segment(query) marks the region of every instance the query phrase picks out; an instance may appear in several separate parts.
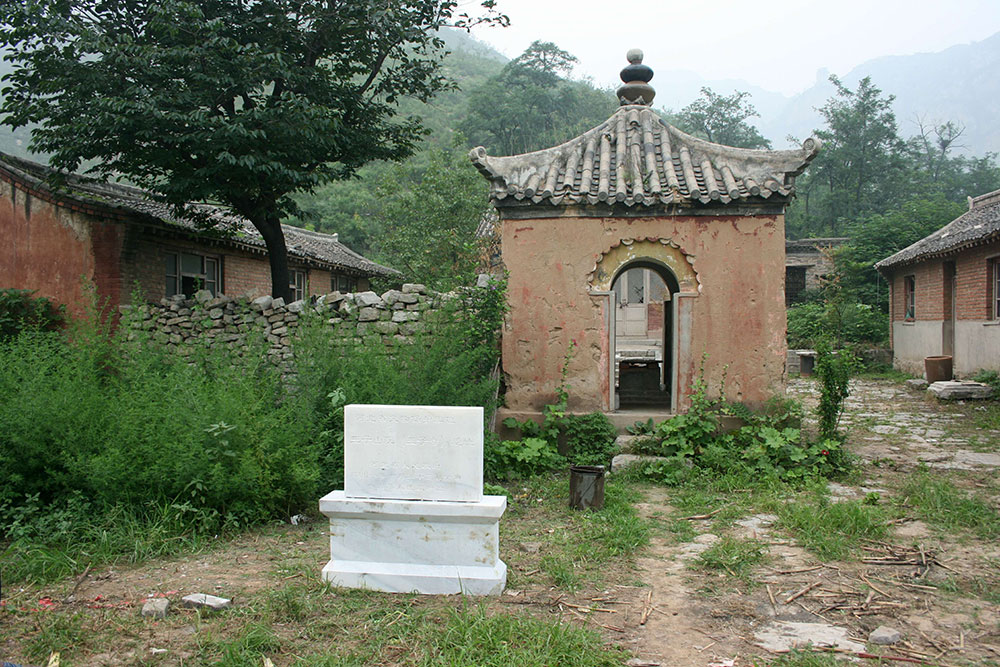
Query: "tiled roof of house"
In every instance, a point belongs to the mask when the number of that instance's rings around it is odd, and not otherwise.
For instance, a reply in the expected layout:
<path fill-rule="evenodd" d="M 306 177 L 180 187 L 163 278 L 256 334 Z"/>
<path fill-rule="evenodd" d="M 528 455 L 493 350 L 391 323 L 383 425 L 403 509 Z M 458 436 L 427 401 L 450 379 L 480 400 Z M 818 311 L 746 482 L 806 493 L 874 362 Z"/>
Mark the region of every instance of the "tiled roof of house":
<path fill-rule="evenodd" d="M 1000 190 L 969 199 L 969 210 L 944 227 L 875 264 L 876 269 L 883 270 L 935 256 L 944 255 L 993 240 L 1000 240 Z"/>
<path fill-rule="evenodd" d="M 471 161 L 490 182 L 492 199 L 497 206 L 535 205 L 620 204 L 631 207 L 670 205 L 690 206 L 762 201 L 773 197 L 787 199 L 794 191 L 794 177 L 801 173 L 819 151 L 819 141 L 812 138 L 805 140 L 801 149 L 776 151 L 735 148 L 712 143 L 689 135 L 666 123 L 648 105 L 630 104 L 620 107 L 607 121 L 576 138 L 553 148 L 507 157 L 490 157 L 482 146 L 470 152 Z"/>
<path fill-rule="evenodd" d="M 266 251 L 265 244 L 260 234 L 248 220 L 228 213 L 220 207 L 207 204 L 192 204 L 192 208 L 216 225 L 209 231 L 192 219 L 178 216 L 173 207 L 155 199 L 148 191 L 125 185 L 92 181 L 76 174 L 64 175 L 60 185 L 52 186 L 48 180 L 53 173 L 51 168 L 31 161 L 0 153 L 0 170 L 36 194 L 57 203 L 75 203 L 98 212 L 109 214 L 122 221 L 156 225 L 254 251 Z M 340 243 L 334 235 L 319 233 L 288 225 L 282 225 L 289 257 L 370 275 L 397 276 L 400 272 L 369 260 Z"/>

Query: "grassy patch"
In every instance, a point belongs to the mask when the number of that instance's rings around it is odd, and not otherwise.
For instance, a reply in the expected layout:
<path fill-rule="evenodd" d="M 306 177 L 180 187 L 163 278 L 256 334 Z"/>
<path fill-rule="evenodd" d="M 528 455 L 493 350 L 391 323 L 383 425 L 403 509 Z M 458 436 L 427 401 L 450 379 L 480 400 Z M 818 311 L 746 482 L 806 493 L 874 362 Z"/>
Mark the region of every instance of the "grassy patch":
<path fill-rule="evenodd" d="M 834 656 L 818 652 L 794 651 L 795 652 L 780 656 L 766 662 L 753 662 L 754 667 L 838 667 L 844 664 Z"/>
<path fill-rule="evenodd" d="M 976 428 L 988 430 L 1000 430 L 1000 401 L 990 401 L 981 405 L 977 405 L 974 413 L 974 417 Z M 997 451 L 995 447 L 990 451 Z"/>
<path fill-rule="evenodd" d="M 956 527 L 969 531 L 983 539 L 994 539 L 1000 535 L 1000 514 L 988 499 L 977 494 L 971 494 L 957 487 L 953 480 L 936 473 L 932 476 L 928 470 L 924 468 L 913 474 L 903 486 L 902 494 L 920 518 L 942 530 L 953 532 Z"/>
<path fill-rule="evenodd" d="M 821 559 L 826 560 L 847 558 L 865 539 L 883 539 L 887 533 L 887 516 L 882 506 L 867 504 L 862 500 L 852 500 L 833 503 L 825 496 L 814 494 L 783 505 L 778 510 L 780 525 L 790 530 L 798 542 Z"/>
<path fill-rule="evenodd" d="M 605 507 L 599 511 L 579 511 L 568 508 L 568 475 L 562 473 L 537 478 L 512 491 L 514 501 L 509 505 L 508 516 L 516 520 L 501 522 L 502 542 L 514 548 L 503 556 L 510 566 L 509 585 L 514 587 L 529 584 L 533 575 L 518 574 L 538 570 L 547 576 L 551 584 L 569 591 L 577 589 L 585 582 L 600 582 L 605 575 L 604 565 L 613 560 L 630 558 L 649 541 L 651 522 L 640 517 L 633 505 L 642 498 L 633 483 L 617 478 L 607 479 L 605 487 Z M 526 553 L 519 548 L 525 543 L 536 543 L 540 545 L 536 553 Z"/>
<path fill-rule="evenodd" d="M 726 536 L 721 539 L 699 555 L 695 562 L 697 566 L 703 569 L 725 572 L 732 576 L 747 580 L 750 574 L 754 568 L 767 560 L 768 556 L 767 547 L 763 542 L 756 540 L 744 540 Z"/>

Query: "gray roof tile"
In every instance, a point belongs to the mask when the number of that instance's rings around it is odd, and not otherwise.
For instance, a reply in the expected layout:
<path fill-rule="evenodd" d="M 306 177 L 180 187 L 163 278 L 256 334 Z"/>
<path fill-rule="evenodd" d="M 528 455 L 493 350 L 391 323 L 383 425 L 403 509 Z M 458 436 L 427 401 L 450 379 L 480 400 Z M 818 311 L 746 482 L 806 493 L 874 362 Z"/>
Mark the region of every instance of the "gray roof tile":
<path fill-rule="evenodd" d="M 875 268 L 880 270 L 892 268 L 934 256 L 943 255 L 991 240 L 1000 240 L 1000 189 L 969 200 L 970 209 L 944 227 L 890 256 L 876 263 Z"/>
<path fill-rule="evenodd" d="M 224 208 L 207 204 L 191 204 L 191 208 L 208 218 L 216 227 L 210 232 L 190 218 L 178 216 L 174 208 L 168 204 L 154 199 L 148 191 L 126 185 L 94 181 L 75 174 L 64 175 L 62 185 L 52 186 L 48 180 L 54 172 L 51 168 L 34 162 L 0 153 L 0 170 L 37 192 L 50 195 L 55 201 L 70 201 L 110 212 L 123 220 L 158 225 L 178 231 L 212 238 L 231 245 L 258 251 L 265 250 L 266 246 L 260 234 L 247 219 L 229 214 Z M 324 264 L 333 269 L 345 269 L 367 274 L 391 277 L 401 275 L 398 271 L 371 261 L 340 243 L 335 236 L 288 225 L 282 225 L 289 257 Z"/>
<path fill-rule="evenodd" d="M 665 122 L 649 106 L 627 105 L 619 108 L 607 121 L 576 138 L 553 148 L 507 157 L 489 157 L 482 146 L 470 151 L 470 159 L 491 184 L 491 198 L 497 206 L 548 204 L 555 206 L 602 203 L 644 207 L 663 205 L 726 204 L 733 201 L 762 201 L 777 195 L 787 199 L 794 191 L 794 177 L 801 173 L 819 150 L 819 140 L 808 138 L 800 149 L 779 151 L 742 149 L 711 143 L 684 133 Z"/>

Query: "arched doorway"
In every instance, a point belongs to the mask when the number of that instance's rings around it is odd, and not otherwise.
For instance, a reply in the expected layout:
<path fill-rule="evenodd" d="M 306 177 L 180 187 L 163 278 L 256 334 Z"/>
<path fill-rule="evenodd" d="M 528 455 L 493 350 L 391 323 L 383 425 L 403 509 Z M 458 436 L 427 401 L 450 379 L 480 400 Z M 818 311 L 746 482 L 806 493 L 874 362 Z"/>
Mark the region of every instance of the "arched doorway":
<path fill-rule="evenodd" d="M 615 314 L 614 339 L 611 346 L 614 353 L 614 407 L 619 410 L 640 409 L 670 410 L 673 402 L 673 379 L 676 366 L 675 349 L 675 303 L 680 287 L 674 274 L 663 264 L 649 258 L 638 258 L 622 266 L 614 277 L 612 287 Z"/>

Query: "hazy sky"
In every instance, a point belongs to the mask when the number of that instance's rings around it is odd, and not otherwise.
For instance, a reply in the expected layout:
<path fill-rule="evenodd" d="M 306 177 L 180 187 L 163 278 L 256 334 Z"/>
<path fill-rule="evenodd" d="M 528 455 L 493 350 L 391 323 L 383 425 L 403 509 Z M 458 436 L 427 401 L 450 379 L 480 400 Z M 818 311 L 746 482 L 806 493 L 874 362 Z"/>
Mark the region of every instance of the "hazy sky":
<path fill-rule="evenodd" d="M 939 51 L 953 45 L 978 41 L 1000 31 L 1000 0 L 769 0 L 635 0 L 628 2 L 601 0 L 497 0 L 498 8 L 511 18 L 510 28 L 475 29 L 474 34 L 511 58 L 517 56 L 535 39 L 550 41 L 580 58 L 574 77 L 591 76 L 597 86 L 617 86 L 628 48 L 639 47 L 645 52 L 645 63 L 656 71 L 691 70 L 709 79 L 738 78 L 771 90 L 793 95 L 810 86 L 821 66 L 841 76 L 860 63 L 879 56 Z M 476 1 L 460 0 L 462 9 L 475 9 Z M 653 85 L 665 85 L 665 80 L 654 78 Z"/>

